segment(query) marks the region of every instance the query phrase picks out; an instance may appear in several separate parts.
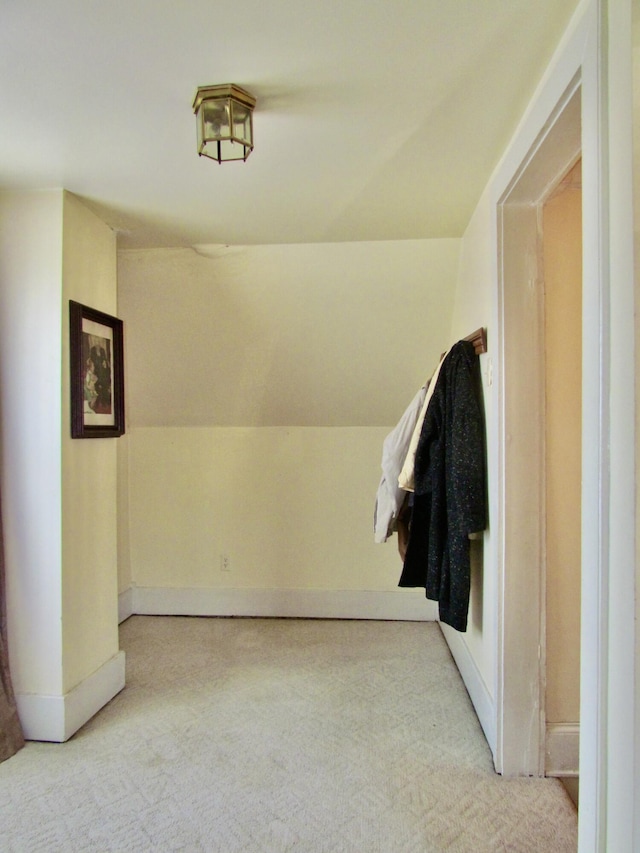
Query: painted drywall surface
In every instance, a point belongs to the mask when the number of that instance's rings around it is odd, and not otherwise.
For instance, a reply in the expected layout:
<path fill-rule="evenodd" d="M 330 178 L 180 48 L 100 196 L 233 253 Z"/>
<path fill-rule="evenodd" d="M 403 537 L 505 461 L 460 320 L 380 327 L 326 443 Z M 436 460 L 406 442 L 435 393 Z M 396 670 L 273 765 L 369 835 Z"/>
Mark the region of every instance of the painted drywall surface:
<path fill-rule="evenodd" d="M 636 469 L 635 473 L 636 491 L 636 626 L 640 625 L 640 553 L 640 313 L 636 304 L 635 323 L 635 395 L 636 417 Z M 632 51 L 633 69 L 632 73 L 633 103 L 633 159 L 636 164 L 640 163 L 640 4 L 636 3 L 632 5 Z M 635 269 L 635 292 L 640 294 L 640 168 L 635 168 L 633 178 Z M 635 648 L 635 668 L 636 684 L 640 684 L 640 632 L 636 627 Z M 638 805 L 640 793 L 636 792 L 635 819 L 635 837 L 640 840 L 640 809 Z M 640 779 L 640 738 L 636 737 L 635 750 L 635 778 Z M 635 731 L 640 733 L 640 704 L 637 701 L 635 711 Z"/>
<path fill-rule="evenodd" d="M 68 300 L 72 299 L 113 316 L 117 313 L 116 250 L 115 234 L 73 195 L 64 193 L 62 292 L 62 346 L 63 382 L 62 405 L 62 507 L 62 608 L 64 692 L 68 692 L 118 652 L 117 609 L 117 439 L 70 439 Z"/>
<path fill-rule="evenodd" d="M 378 243 L 226 247 L 173 250 L 126 251 L 119 254 L 119 308 L 128 328 L 126 342 L 128 422 L 131 426 L 392 426 L 433 368 L 447 342 L 460 241 L 453 239 Z"/>
<path fill-rule="evenodd" d="M 118 522 L 117 526 L 118 536 L 117 583 L 119 595 L 132 587 L 132 580 L 130 554 L 129 496 L 129 435 L 126 431 L 117 441 L 117 506 Z"/>
<path fill-rule="evenodd" d="M 634 532 L 634 509 L 637 438 L 635 433 L 633 389 L 635 384 L 634 323 L 637 295 L 634 278 L 632 181 L 637 165 L 633 158 L 632 18 L 637 0 L 619 0 L 605 5 L 607 44 L 606 99 L 608 137 L 604 145 L 606 151 L 608 239 L 608 321 L 609 373 L 608 414 L 610 418 L 609 449 L 609 512 L 607 530 L 609 536 L 607 562 L 608 575 L 607 674 L 608 725 L 607 732 L 607 850 L 637 848 L 640 838 L 633 834 L 633 816 L 640 804 L 640 784 L 633 753 L 638 760 L 639 733 L 634 727 L 639 699 L 638 685 L 633 680 L 635 599 L 637 595 Z"/>
<path fill-rule="evenodd" d="M 490 695 L 496 698 L 495 648 L 497 640 L 495 631 L 498 594 L 495 568 L 498 557 L 498 495 L 497 482 L 498 460 L 498 403 L 496 390 L 499 386 L 499 360 L 497 356 L 497 308 L 495 288 L 495 252 L 490 193 L 485 191 L 464 234 L 461 245 L 459 271 L 450 338 L 452 342 L 480 327 L 485 327 L 487 332 L 487 353 L 480 356 L 486 435 L 488 500 L 488 525 L 482 540 L 472 544 L 472 570 L 468 628 L 462 639 L 467 646 Z"/>
<path fill-rule="evenodd" d="M 452 339 L 464 334 L 469 326 L 487 325 L 488 352 L 481 360 L 487 439 L 487 461 L 489 501 L 489 526 L 483 541 L 483 566 L 481 574 L 477 572 L 471 600 L 469 629 L 461 639 L 486 686 L 496 702 L 496 717 L 492 722 L 499 740 L 502 734 L 498 731 L 501 671 L 499 625 L 499 605 L 502 595 L 500 572 L 507 567 L 501 566 L 503 537 L 500 501 L 503 473 L 501 465 L 501 410 L 504 402 L 500 400 L 502 358 L 500 328 L 502 307 L 499 300 L 499 277 L 498 204 L 565 90 L 569 87 L 579 67 L 584 51 L 584 40 L 589 1 L 580 4 L 517 129 L 487 185 L 462 239 L 460 269 L 452 325 Z M 497 758 L 501 760 L 501 745 L 497 743 Z M 487 321 L 478 320 L 485 313 Z"/>
<path fill-rule="evenodd" d="M 401 567 L 394 540 L 381 546 L 373 542 L 373 512 L 379 479 L 383 440 L 432 370 L 447 342 L 456 274 L 459 240 L 301 246 L 204 247 L 199 250 L 162 250 L 119 253 L 119 310 L 124 322 L 129 436 L 127 440 L 128 514 L 123 500 L 119 518 L 123 548 L 129 548 L 119 581 L 123 591 L 128 579 L 137 586 L 367 590 L 396 590 Z M 229 556 L 231 572 L 220 572 L 222 554 Z"/>
<path fill-rule="evenodd" d="M 606 4 L 584 0 L 579 7 L 574 26 L 567 32 L 532 104 L 489 185 L 492 195 L 491 217 L 495 215 L 495 207 L 533 141 L 528 130 L 539 131 L 577 70 L 581 73 L 583 100 L 583 189 L 584 279 L 583 283 L 584 371 L 592 380 L 584 383 L 583 462 L 583 579 L 581 744 L 580 849 L 630 850 L 633 846 L 634 795 L 633 715 L 638 706 L 634 696 L 633 621 L 633 584 L 636 574 L 632 553 L 633 503 L 634 442 L 631 430 L 633 401 L 628 390 L 634 387 L 630 354 L 633 340 L 633 302 L 628 273 L 630 264 L 627 228 L 631 214 L 628 202 L 630 164 L 626 147 L 630 143 L 629 81 L 626 76 L 629 2 Z M 609 77 L 612 89 L 600 88 Z M 486 566 L 485 571 L 497 571 L 497 565 Z M 497 240 L 491 240 L 492 250 L 497 252 Z"/>
<path fill-rule="evenodd" d="M 380 474 L 379 461 L 386 428 L 316 428 L 312 427 L 214 428 L 137 428 L 130 434 L 130 536 L 132 573 L 137 586 L 277 589 L 396 590 L 401 568 L 395 537 L 382 545 L 373 542 L 373 511 Z M 228 571 L 223 570 L 221 559 L 228 556 Z"/>
<path fill-rule="evenodd" d="M 60 355 L 61 347 L 62 192 L 55 191 L 34 193 L 0 193 L 0 378 L 2 462 L 2 506 L 6 567 L 8 626 L 11 669 L 16 693 L 59 695 L 62 691 L 61 576 L 61 422 L 60 411 L 61 383 Z"/>
<path fill-rule="evenodd" d="M 573 182 L 564 187 L 544 205 L 543 222 L 544 235 L 545 323 L 546 445 L 545 450 L 546 510 L 546 612 L 547 637 L 546 670 L 546 722 L 578 722 L 580 698 L 581 484 L 582 359 L 581 354 L 582 324 L 581 204 L 582 199 L 578 174 Z"/>

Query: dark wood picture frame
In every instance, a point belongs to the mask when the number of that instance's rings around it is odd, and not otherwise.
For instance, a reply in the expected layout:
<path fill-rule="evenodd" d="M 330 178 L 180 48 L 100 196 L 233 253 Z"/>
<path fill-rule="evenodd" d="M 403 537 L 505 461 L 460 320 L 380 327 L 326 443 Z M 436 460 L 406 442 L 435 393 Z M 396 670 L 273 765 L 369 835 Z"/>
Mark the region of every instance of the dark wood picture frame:
<path fill-rule="evenodd" d="M 124 368 L 123 323 L 117 318 L 70 300 L 69 305 L 70 339 L 71 438 L 102 438 L 117 437 L 125 433 L 124 402 Z"/>

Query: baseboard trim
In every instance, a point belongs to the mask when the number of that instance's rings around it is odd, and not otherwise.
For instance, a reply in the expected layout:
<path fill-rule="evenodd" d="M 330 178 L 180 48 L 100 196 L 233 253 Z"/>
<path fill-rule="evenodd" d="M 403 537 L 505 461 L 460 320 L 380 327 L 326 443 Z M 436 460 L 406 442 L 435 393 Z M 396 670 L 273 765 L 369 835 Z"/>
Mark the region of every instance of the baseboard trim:
<path fill-rule="evenodd" d="M 441 623 L 441 629 L 463 680 L 495 761 L 497 746 L 497 708 L 473 657 L 461 634 L 446 624 Z"/>
<path fill-rule="evenodd" d="M 263 589 L 163 588 L 134 587 L 119 597 L 131 594 L 131 600 L 121 600 L 119 609 L 121 613 L 147 615 L 234 616 L 259 617 L 360 619 L 400 621 L 434 621 L 437 617 L 437 606 L 415 590 L 382 591 Z"/>
<path fill-rule="evenodd" d="M 118 595 L 118 625 L 134 614 L 133 613 L 133 589 L 130 587 Z"/>
<path fill-rule="evenodd" d="M 16 703 L 25 738 L 34 741 L 65 742 L 125 687 L 125 653 L 120 651 L 68 693 L 60 696 L 32 694 L 16 694 Z"/>
<path fill-rule="evenodd" d="M 546 728 L 545 757 L 545 775 L 557 777 L 579 777 L 579 742 L 580 728 L 579 723 L 547 723 Z"/>

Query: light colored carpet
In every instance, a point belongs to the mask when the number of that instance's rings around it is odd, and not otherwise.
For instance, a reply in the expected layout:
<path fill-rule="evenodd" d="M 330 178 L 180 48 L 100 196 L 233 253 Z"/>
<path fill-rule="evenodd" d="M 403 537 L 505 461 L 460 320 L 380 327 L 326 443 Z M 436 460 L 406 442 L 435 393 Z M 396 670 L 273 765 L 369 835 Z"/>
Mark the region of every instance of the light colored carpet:
<path fill-rule="evenodd" d="M 77 851 L 204 851 L 215 853 L 392 853 L 576 851 L 578 814 L 560 782 L 550 779 L 503 779 L 494 773 L 490 753 L 459 675 L 436 623 L 133 617 L 121 626 L 121 646 L 127 653 L 127 687 L 70 741 L 62 745 L 31 743 L 0 767 L 0 850 L 15 853 L 73 853 Z"/>

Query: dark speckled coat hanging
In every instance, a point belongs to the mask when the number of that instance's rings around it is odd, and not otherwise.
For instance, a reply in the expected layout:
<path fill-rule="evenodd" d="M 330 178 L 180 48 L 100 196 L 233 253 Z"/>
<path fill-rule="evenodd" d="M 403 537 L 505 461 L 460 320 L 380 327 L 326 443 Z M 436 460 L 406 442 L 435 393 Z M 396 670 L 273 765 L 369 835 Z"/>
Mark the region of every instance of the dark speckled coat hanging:
<path fill-rule="evenodd" d="M 451 348 L 444 361 L 425 416 L 415 460 L 415 493 L 407 550 L 399 587 L 425 587 L 427 598 L 438 601 L 440 620 L 459 631 L 466 631 L 470 588 L 470 561 L 469 534 L 486 528 L 485 432 L 478 358 L 470 341 L 460 341 Z"/>

